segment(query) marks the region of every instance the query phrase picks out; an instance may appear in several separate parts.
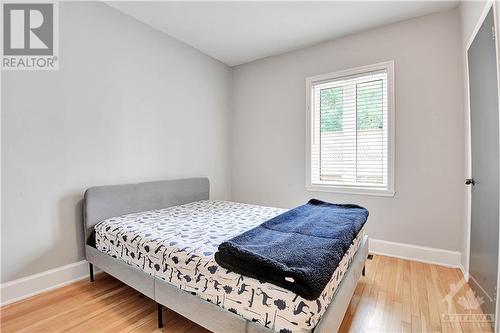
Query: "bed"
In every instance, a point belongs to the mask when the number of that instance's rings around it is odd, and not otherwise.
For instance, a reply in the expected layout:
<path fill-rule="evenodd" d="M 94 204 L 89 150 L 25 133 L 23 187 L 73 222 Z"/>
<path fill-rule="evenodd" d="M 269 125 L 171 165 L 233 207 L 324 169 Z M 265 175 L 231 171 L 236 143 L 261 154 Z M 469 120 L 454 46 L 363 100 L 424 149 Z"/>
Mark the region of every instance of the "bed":
<path fill-rule="evenodd" d="M 160 305 L 164 305 L 213 332 L 337 332 L 362 271 L 367 254 L 368 239 L 362 229 L 351 245 L 321 296 L 317 300 L 309 301 L 283 288 L 231 272 L 217 265 L 213 257 L 219 243 L 254 227 L 287 210 L 223 201 L 209 200 L 209 182 L 205 177 L 187 179 L 91 188 L 85 192 L 84 211 L 85 235 L 87 240 L 86 255 L 88 261 L 154 300 Z M 159 326 L 163 322 L 159 316 Z"/>

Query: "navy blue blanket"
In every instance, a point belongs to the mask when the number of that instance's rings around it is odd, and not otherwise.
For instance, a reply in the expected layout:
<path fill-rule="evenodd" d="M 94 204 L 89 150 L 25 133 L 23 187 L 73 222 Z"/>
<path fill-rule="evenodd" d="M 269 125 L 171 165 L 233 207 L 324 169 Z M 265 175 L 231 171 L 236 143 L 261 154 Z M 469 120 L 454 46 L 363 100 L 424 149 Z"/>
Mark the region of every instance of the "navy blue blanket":
<path fill-rule="evenodd" d="M 368 212 L 365 208 L 355 205 L 344 205 L 327 203 L 313 198 L 306 204 L 293 209 L 271 219 L 258 226 L 219 245 L 218 251 L 215 255 L 215 259 L 219 265 L 237 273 L 248 276 L 286 288 L 309 300 L 317 299 L 321 294 L 347 250 L 367 220 Z"/>

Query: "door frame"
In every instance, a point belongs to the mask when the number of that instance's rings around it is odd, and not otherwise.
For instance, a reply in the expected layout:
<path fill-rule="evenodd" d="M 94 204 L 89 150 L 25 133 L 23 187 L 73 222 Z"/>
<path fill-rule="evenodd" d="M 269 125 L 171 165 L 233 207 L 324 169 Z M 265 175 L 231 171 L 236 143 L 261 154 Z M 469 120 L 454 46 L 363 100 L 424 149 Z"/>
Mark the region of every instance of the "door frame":
<path fill-rule="evenodd" d="M 472 178 L 471 120 L 470 95 L 468 56 L 468 51 L 488 14 L 493 7 L 493 12 L 495 31 L 495 44 L 497 64 L 497 82 L 499 109 L 500 111 L 500 51 L 499 47 L 500 29 L 500 6 L 497 5 L 495 0 L 486 0 L 480 16 L 475 26 L 472 34 L 466 44 L 465 51 L 465 62 L 466 106 L 466 129 L 467 133 L 466 154 L 466 178 Z M 466 256 L 465 264 L 467 266 L 462 268 L 465 280 L 469 281 L 470 253 L 471 219 L 471 186 L 466 189 L 466 211 L 467 235 L 466 253 L 462 254 Z M 496 301 L 496 308 L 494 328 L 494 332 L 500 332 L 499 322 L 500 310 L 499 298 L 497 294 Z M 497 292 L 500 291 L 500 247 L 499 245 L 498 259 Z M 500 115 L 499 117 L 499 129 L 500 127 Z M 499 203 L 499 215 L 500 213 L 500 201 Z M 499 147 L 500 145 L 500 136 L 499 138 Z"/>

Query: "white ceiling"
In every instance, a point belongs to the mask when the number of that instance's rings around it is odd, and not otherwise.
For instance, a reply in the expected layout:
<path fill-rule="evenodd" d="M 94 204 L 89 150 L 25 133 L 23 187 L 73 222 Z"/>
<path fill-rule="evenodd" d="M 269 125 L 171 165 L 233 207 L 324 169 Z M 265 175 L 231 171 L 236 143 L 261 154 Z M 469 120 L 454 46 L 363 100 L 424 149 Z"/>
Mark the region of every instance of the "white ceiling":
<path fill-rule="evenodd" d="M 208 2 L 120 1 L 106 3 L 158 29 L 231 66 L 242 64 L 258 59 L 298 49 L 338 37 L 407 19 L 453 8 L 458 5 L 458 1 L 374 1 L 360 2 L 350 1 L 328 2 Z"/>

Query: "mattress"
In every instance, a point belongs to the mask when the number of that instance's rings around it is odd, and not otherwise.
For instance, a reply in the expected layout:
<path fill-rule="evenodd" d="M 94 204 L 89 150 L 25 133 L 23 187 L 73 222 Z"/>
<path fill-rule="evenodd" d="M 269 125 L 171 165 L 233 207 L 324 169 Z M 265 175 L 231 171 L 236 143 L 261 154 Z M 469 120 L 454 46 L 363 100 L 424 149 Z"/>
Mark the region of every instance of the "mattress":
<path fill-rule="evenodd" d="M 286 289 L 229 271 L 219 266 L 213 258 L 219 244 L 286 211 L 285 209 L 259 206 L 225 201 L 205 200 L 163 209 L 125 215 L 104 220 L 95 226 L 96 244 L 97 249 L 115 258 L 119 259 L 175 286 L 209 301 L 250 321 L 258 322 L 266 327 L 278 332 L 311 332 L 314 328 L 330 303 L 362 240 L 364 233 L 363 228 L 354 240 L 319 298 L 312 301 L 307 300 Z"/>

